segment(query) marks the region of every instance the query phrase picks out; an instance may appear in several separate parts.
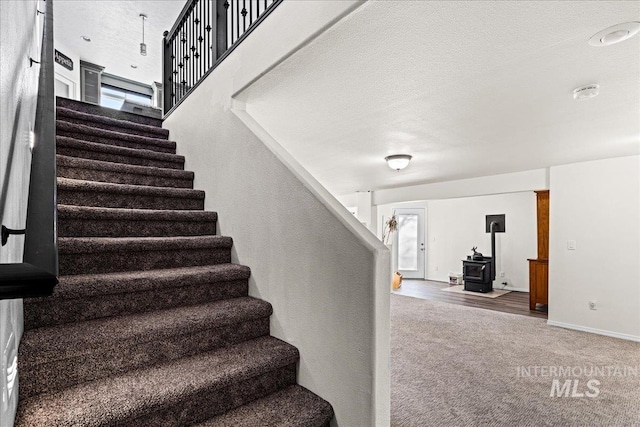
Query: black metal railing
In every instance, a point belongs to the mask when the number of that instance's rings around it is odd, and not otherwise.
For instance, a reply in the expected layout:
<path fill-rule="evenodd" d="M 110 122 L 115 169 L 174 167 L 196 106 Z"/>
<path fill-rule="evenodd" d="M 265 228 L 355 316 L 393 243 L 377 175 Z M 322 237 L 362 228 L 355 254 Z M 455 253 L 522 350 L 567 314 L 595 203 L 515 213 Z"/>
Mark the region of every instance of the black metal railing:
<path fill-rule="evenodd" d="M 190 0 L 183 9 L 178 19 L 171 30 L 164 33 L 163 48 L 163 63 L 164 109 L 165 115 L 193 90 L 201 80 L 253 30 L 282 0 Z"/>

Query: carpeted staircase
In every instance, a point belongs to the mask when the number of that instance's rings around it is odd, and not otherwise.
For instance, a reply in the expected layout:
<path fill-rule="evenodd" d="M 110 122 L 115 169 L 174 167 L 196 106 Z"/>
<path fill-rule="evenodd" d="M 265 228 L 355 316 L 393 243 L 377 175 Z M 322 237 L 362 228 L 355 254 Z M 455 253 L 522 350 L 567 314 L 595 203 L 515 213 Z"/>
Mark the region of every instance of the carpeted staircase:
<path fill-rule="evenodd" d="M 296 384 L 297 348 L 268 335 L 271 304 L 248 296 L 249 268 L 231 263 L 232 238 L 216 235 L 217 213 L 203 211 L 205 192 L 192 189 L 194 173 L 183 170 L 184 158 L 175 154 L 175 144 L 157 120 L 65 99 L 57 99 L 58 218 L 60 282 L 51 298 L 24 300 L 25 331 L 19 350 L 20 400 L 16 426 L 306 426 L 328 426 L 334 414 L 330 404 Z"/>

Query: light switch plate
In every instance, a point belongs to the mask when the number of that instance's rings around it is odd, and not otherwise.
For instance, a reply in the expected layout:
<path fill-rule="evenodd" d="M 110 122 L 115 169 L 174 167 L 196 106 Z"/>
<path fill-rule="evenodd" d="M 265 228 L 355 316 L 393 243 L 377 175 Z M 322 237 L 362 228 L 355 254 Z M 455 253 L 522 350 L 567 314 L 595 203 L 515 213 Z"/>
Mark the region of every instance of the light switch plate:
<path fill-rule="evenodd" d="M 574 240 L 568 240 L 567 243 L 567 250 L 576 250 L 576 241 Z"/>

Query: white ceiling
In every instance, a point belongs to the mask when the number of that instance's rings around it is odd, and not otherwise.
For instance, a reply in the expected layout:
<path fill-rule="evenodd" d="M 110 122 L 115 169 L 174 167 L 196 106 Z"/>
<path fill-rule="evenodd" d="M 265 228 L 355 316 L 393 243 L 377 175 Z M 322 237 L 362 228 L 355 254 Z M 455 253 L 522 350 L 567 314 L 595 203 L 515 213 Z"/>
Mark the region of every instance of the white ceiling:
<path fill-rule="evenodd" d="M 157 0 L 153 1 L 139 0 L 54 0 L 54 35 L 56 43 L 60 42 L 74 53 L 79 55 L 82 60 L 105 66 L 105 72 L 148 84 L 162 79 L 162 47 L 163 32 L 171 29 L 187 0 Z M 142 39 L 142 22 L 139 13 L 145 13 L 148 17 L 145 23 L 145 42 L 147 46 L 147 56 L 143 57 L 139 52 Z M 93 40 L 88 43 L 80 38 L 85 35 Z M 130 68 L 132 64 L 137 65 L 137 69 Z"/>
<path fill-rule="evenodd" d="M 574 162 L 640 153 L 640 36 L 609 47 L 589 47 L 588 39 L 603 28 L 623 22 L 640 21 L 640 3 L 635 1 L 492 1 L 470 2 L 440 1 L 369 1 L 248 88 L 240 97 L 248 102 L 248 111 L 330 191 L 339 196 L 354 192 L 528 170 Z M 386 155 L 404 153 L 415 156 L 408 168 L 398 173 L 389 169 L 383 160 Z M 600 96 L 581 102 L 572 100 L 573 88 L 590 83 L 600 84 Z"/>

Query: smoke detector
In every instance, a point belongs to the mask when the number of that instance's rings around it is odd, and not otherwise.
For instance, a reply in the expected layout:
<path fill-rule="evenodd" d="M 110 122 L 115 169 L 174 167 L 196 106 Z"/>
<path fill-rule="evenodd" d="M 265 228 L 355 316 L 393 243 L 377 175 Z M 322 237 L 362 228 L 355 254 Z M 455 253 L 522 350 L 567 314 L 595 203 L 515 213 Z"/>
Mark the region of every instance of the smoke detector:
<path fill-rule="evenodd" d="M 573 92 L 573 96 L 575 100 L 582 100 L 592 98 L 599 94 L 599 85 L 595 84 L 591 84 L 583 86 L 576 88 Z"/>
<path fill-rule="evenodd" d="M 621 42 L 632 37 L 640 31 L 640 22 L 628 22 L 615 25 L 607 28 L 593 35 L 589 40 L 589 44 L 592 46 L 607 46 Z"/>

